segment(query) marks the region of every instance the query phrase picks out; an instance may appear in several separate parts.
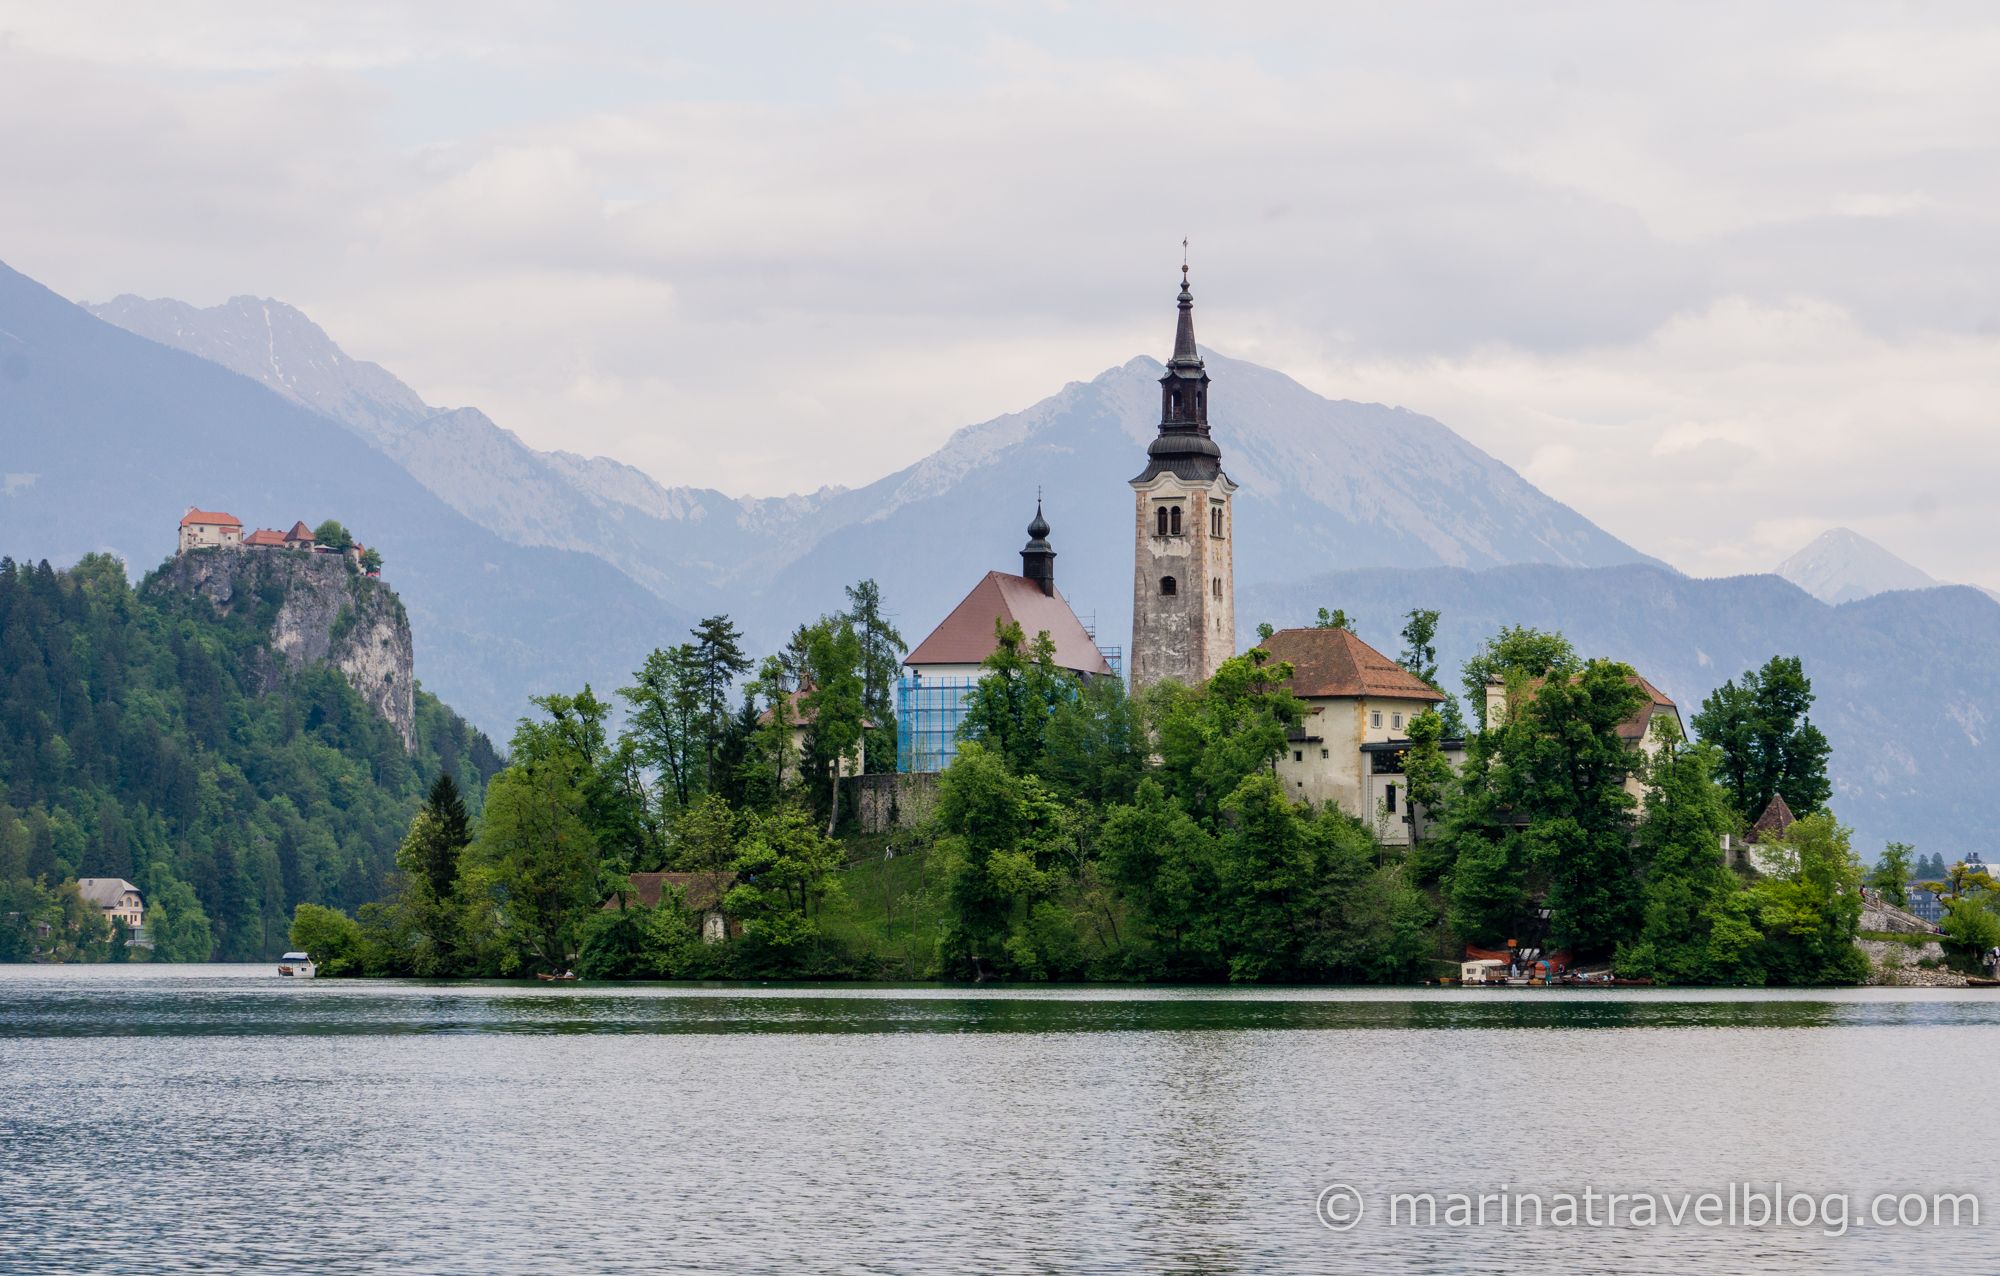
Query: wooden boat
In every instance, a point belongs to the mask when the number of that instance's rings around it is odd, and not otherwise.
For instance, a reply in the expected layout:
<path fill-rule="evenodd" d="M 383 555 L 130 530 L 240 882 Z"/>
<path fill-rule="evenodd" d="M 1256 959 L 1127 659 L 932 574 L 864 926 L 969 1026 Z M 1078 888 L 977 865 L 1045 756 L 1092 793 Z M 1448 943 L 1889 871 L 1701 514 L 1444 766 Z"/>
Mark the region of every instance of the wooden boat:
<path fill-rule="evenodd" d="M 1967 977 L 1965 985 L 1969 987 L 1986 988 L 2000 987 L 2000 979 Z"/>
<path fill-rule="evenodd" d="M 536 978 L 541 981 L 546 982 L 575 981 L 577 977 L 573 971 L 565 971 L 560 973 L 538 972 Z"/>

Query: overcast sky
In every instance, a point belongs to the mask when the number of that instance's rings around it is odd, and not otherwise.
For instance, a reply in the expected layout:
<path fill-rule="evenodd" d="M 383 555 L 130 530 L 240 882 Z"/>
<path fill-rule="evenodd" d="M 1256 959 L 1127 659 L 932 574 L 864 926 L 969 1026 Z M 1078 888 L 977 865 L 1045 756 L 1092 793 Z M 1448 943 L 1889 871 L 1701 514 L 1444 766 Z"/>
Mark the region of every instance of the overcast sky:
<path fill-rule="evenodd" d="M 1287 372 L 1328 396 L 1397 403 L 1437 417 L 1615 534 L 1699 575 L 1764 569 L 1827 526 L 1851 525 L 1939 576 L 2000 586 L 2000 5 L 1781 4 L 759 5 L 16 3 L 0 6 L 0 258 L 74 299 L 167 295 L 206 305 L 245 292 L 298 304 L 353 355 L 381 362 L 436 405 L 476 405 L 534 445 L 611 454 L 672 482 L 762 494 L 870 480 L 933 449 L 956 427 L 1019 408 L 1140 352 L 1165 356 L 1182 235 L 1191 238 L 1203 341 Z"/>

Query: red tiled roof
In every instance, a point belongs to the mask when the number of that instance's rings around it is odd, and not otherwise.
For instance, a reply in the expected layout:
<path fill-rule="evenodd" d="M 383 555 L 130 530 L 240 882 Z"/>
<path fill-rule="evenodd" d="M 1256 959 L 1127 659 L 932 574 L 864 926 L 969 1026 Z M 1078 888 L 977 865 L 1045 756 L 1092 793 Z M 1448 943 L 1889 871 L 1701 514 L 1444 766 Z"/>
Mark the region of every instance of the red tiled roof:
<path fill-rule="evenodd" d="M 1058 594 L 1045 595 L 1038 584 L 1024 577 L 995 571 L 987 574 L 960 603 L 905 659 L 905 665 L 979 665 L 997 649 L 996 621 L 1017 621 L 1030 644 L 1040 632 L 1048 632 L 1054 645 L 1056 666 L 1086 674 L 1111 675 L 1110 666 L 1067 602 Z"/>
<path fill-rule="evenodd" d="M 180 522 L 180 526 L 203 525 L 234 526 L 240 528 L 242 523 L 232 515 L 223 512 L 189 509 Z"/>
<path fill-rule="evenodd" d="M 1629 742 L 1641 742 L 1650 731 L 1653 719 L 1663 711 L 1673 714 L 1678 724 L 1679 718 L 1677 704 L 1647 679 L 1635 672 L 1627 679 L 1642 690 L 1650 698 L 1629 717 L 1619 724 L 1618 731 L 1619 736 Z M 1524 685 L 1530 699 L 1540 688 L 1546 679 L 1533 678 Z"/>
<path fill-rule="evenodd" d="M 1407 670 L 1345 629 L 1328 628 L 1295 628 L 1278 631 L 1260 645 L 1274 661 L 1287 661 L 1294 667 L 1289 689 L 1299 697 L 1378 697 L 1441 702 L 1443 697 Z"/>
<path fill-rule="evenodd" d="M 279 532 L 269 529 L 259 529 L 244 536 L 243 543 L 248 546 L 258 546 L 283 547 L 286 543 L 285 537 Z"/>
<path fill-rule="evenodd" d="M 296 521 L 293 526 L 284 536 L 284 541 L 314 541 L 314 533 L 301 521 Z"/>
<path fill-rule="evenodd" d="M 664 888 L 669 885 L 677 887 L 682 891 L 685 905 L 689 910 L 702 911 L 719 908 L 723 897 L 738 879 L 734 872 L 718 871 L 714 872 L 636 872 L 629 875 L 631 893 L 639 903 L 647 907 L 658 907 L 664 895 Z M 602 906 L 606 910 L 618 908 L 618 901 L 615 896 Z"/>
<path fill-rule="evenodd" d="M 786 693 L 787 715 L 791 725 L 800 727 L 809 726 L 816 720 L 816 706 L 803 704 L 803 700 L 812 695 L 814 688 L 805 685 L 797 690 Z M 773 721 L 774 711 L 768 707 L 759 714 L 758 725 L 767 725 Z M 863 717 L 862 724 L 864 728 L 874 729 L 876 725 L 872 720 Z"/>
<path fill-rule="evenodd" d="M 1782 841 L 1791 826 L 1798 821 L 1781 795 L 1775 793 L 1753 826 L 1748 837 L 1748 841 L 1760 843 L 1768 839 Z"/>

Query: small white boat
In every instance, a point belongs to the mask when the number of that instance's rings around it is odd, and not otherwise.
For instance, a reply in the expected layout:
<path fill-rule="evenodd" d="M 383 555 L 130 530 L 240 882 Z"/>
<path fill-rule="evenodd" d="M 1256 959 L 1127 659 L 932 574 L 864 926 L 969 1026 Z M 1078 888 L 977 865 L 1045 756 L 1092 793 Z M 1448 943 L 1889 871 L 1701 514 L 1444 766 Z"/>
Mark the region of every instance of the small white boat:
<path fill-rule="evenodd" d="M 288 952 L 281 957 L 277 972 L 281 976 L 299 978 L 313 978 L 316 974 L 316 969 L 308 953 L 304 952 Z"/>

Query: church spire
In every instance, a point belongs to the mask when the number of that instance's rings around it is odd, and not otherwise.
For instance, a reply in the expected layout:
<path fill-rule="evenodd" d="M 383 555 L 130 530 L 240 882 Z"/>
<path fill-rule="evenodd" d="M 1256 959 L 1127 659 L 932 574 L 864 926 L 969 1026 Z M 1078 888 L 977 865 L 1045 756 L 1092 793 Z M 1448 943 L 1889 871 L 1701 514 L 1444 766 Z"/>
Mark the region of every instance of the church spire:
<path fill-rule="evenodd" d="M 1057 554 L 1047 540 L 1051 529 L 1043 515 L 1041 498 L 1038 490 L 1036 513 L 1027 530 L 1030 539 L 1021 552 L 1023 576 L 1038 585 L 1045 595 L 1054 596 L 1054 561 Z"/>
<path fill-rule="evenodd" d="M 1184 479 L 1205 480 L 1220 474 L 1220 450 L 1210 437 L 1207 404 L 1208 377 L 1195 340 L 1193 324 L 1193 299 L 1185 259 L 1177 302 L 1178 311 L 1173 352 L 1160 379 L 1163 396 L 1159 435 L 1148 448 L 1149 465 L 1141 480 L 1168 469 Z"/>
<path fill-rule="evenodd" d="M 1178 316 L 1174 348 L 1171 363 L 1176 366 L 1190 364 L 1198 368 L 1201 364 L 1194 336 L 1192 313 L 1193 301 L 1188 276 L 1188 266 L 1185 261 L 1182 268 L 1183 276 L 1178 301 Z"/>

